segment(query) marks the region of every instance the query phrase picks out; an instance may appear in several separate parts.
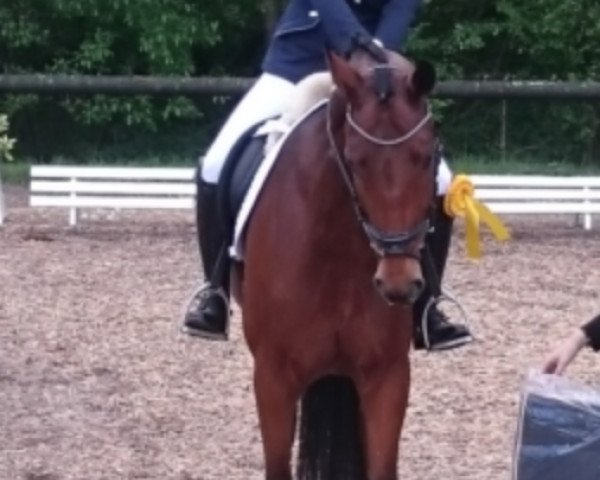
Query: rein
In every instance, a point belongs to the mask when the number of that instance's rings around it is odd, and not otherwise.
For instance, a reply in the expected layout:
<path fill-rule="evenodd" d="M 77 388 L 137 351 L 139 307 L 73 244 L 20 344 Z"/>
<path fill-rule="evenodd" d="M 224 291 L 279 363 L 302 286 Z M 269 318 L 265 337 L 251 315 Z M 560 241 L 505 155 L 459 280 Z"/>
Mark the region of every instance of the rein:
<path fill-rule="evenodd" d="M 379 257 L 404 256 L 420 260 L 420 255 L 408 251 L 407 249 L 414 240 L 430 230 L 431 220 L 429 216 L 413 228 L 407 231 L 397 232 L 386 232 L 378 228 L 371 222 L 365 209 L 361 203 L 350 171 L 341 149 L 335 141 L 332 126 L 332 101 L 331 98 L 328 105 L 327 122 L 327 133 L 334 152 L 334 157 L 351 198 L 356 217 L 368 239 L 371 248 Z M 431 118 L 431 111 L 428 105 L 426 114 L 408 133 L 393 139 L 384 139 L 373 136 L 358 125 L 352 117 L 350 105 L 346 110 L 345 119 L 352 128 L 365 139 L 379 146 L 389 146 L 402 144 L 411 139 Z M 439 145 L 437 141 L 433 153 L 435 163 L 434 174 L 436 177 L 440 158 Z"/>

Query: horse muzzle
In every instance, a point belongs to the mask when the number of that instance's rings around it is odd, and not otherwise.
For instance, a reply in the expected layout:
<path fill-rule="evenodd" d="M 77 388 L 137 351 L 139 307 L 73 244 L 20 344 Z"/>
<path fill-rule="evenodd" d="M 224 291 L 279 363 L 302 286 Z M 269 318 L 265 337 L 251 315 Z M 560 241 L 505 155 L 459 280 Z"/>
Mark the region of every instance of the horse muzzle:
<path fill-rule="evenodd" d="M 393 305 L 400 304 L 407 305 L 411 305 L 416 302 L 425 287 L 425 283 L 421 271 L 419 263 L 414 259 L 407 258 L 389 259 L 385 258 L 380 260 L 377 270 L 373 279 L 373 283 L 378 292 L 388 304 Z"/>

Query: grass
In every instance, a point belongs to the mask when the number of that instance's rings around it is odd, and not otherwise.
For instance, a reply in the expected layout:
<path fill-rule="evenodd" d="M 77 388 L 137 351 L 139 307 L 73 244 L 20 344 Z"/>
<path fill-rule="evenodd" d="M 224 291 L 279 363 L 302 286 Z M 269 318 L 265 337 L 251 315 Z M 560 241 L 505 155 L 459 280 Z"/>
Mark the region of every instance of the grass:
<path fill-rule="evenodd" d="M 48 164 L 65 165 L 85 165 L 108 166 L 129 166 L 152 167 L 196 167 L 195 160 L 189 157 L 178 157 L 174 155 L 173 156 L 137 158 L 124 159 L 120 161 L 115 161 L 114 159 L 98 158 L 90 159 L 87 163 L 80 160 L 58 157 Z M 5 163 L 0 163 L 0 177 L 4 183 L 9 184 L 26 185 L 29 180 L 29 170 L 31 165 L 43 163 L 34 159 L 28 159 Z"/>
<path fill-rule="evenodd" d="M 9 184 L 26 184 L 29 179 L 29 163 L 14 161 L 16 162 L 4 163 L 0 163 L 0 177 L 2 182 Z"/>
<path fill-rule="evenodd" d="M 572 163 L 552 161 L 544 162 L 538 159 L 524 159 L 510 158 L 502 160 L 497 160 L 479 156 L 463 156 L 457 155 L 450 161 L 450 166 L 455 173 L 477 174 L 529 174 L 570 176 L 579 175 L 600 175 L 600 165 L 580 165 Z M 113 158 L 94 158 L 85 164 L 94 165 L 104 165 L 162 167 L 195 167 L 195 159 L 188 156 L 178 156 L 174 154 L 168 155 L 143 157 L 135 158 L 124 158 L 118 161 Z M 29 180 L 29 168 L 31 164 L 41 163 L 33 159 L 4 163 L 0 163 L 0 175 L 3 182 L 10 184 L 26 184 Z M 52 164 L 65 164 L 80 165 L 85 162 L 77 160 L 60 157 L 53 160 Z"/>
<path fill-rule="evenodd" d="M 553 175 L 560 176 L 595 175 L 600 175 L 600 165 L 593 165 L 587 164 L 583 165 L 564 161 L 543 161 L 538 158 L 517 158 L 493 159 L 477 156 L 458 156 L 453 159 L 450 164 L 453 171 L 457 173 L 476 174 L 512 174 L 516 175 L 523 174 Z"/>

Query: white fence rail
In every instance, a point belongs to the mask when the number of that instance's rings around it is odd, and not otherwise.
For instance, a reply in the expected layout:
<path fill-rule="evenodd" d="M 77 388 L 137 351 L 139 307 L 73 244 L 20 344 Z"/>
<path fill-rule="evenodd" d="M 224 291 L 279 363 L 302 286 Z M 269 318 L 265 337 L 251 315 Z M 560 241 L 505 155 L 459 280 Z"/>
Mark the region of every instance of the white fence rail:
<path fill-rule="evenodd" d="M 592 226 L 592 214 L 600 214 L 600 177 L 579 176 L 564 177 L 527 175 L 472 175 L 472 180 L 476 188 L 476 197 L 485 203 L 494 213 L 501 214 L 575 214 L 581 219 L 584 229 L 589 230 Z"/>
<path fill-rule="evenodd" d="M 78 167 L 77 166 L 31 166 L 30 205 L 34 207 L 63 207 L 69 209 L 69 225 L 74 226 L 77 222 L 78 209 L 88 208 L 135 209 L 189 209 L 194 207 L 195 186 L 194 179 L 195 170 L 190 168 Z"/>
<path fill-rule="evenodd" d="M 82 208 L 147 209 L 194 209 L 194 168 L 146 168 L 112 167 L 42 166 L 31 166 L 31 190 L 30 205 L 34 207 L 61 207 L 69 209 L 69 225 L 75 225 L 77 221 L 77 210 Z M 581 220 L 585 229 L 592 228 L 592 214 L 600 214 L 600 177 L 560 177 L 525 175 L 474 175 L 470 176 L 476 188 L 476 196 L 496 214 L 574 214 Z"/>

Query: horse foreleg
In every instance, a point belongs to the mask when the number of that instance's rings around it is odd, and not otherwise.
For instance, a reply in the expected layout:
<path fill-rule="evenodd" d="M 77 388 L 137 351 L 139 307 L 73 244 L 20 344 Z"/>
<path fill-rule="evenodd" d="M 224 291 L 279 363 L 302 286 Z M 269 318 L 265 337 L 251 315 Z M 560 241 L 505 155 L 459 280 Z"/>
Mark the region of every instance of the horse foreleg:
<path fill-rule="evenodd" d="M 357 387 L 362 407 L 365 445 L 366 450 L 365 455 L 368 480 L 397 480 L 397 471 L 398 449 L 400 434 L 407 406 L 410 377 L 410 371 L 408 362 L 397 365 L 382 372 L 372 372 L 357 383 Z"/>
<path fill-rule="evenodd" d="M 281 370 L 276 359 L 268 361 L 259 361 L 255 364 L 254 381 L 255 393 L 263 444 L 265 464 L 265 480 L 292 480 L 290 461 L 295 428 L 296 412 L 296 397 L 284 374 Z"/>

